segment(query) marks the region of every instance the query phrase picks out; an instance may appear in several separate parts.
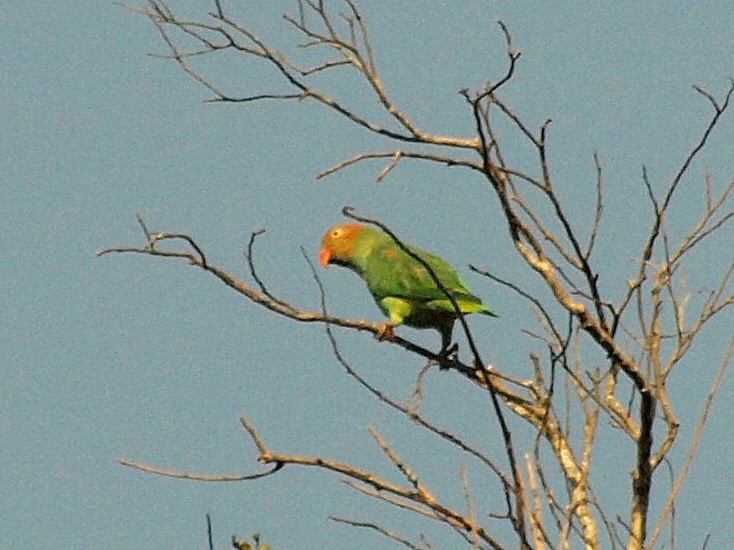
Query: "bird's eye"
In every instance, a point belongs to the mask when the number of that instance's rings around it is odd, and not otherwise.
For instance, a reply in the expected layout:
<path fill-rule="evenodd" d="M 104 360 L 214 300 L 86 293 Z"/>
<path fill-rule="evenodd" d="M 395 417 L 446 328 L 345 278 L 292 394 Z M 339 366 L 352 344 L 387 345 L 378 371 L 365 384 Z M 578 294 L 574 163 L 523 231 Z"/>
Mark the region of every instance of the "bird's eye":
<path fill-rule="evenodd" d="M 340 237 L 342 232 L 340 228 L 335 228 L 332 232 L 332 237 L 336 238 Z"/>

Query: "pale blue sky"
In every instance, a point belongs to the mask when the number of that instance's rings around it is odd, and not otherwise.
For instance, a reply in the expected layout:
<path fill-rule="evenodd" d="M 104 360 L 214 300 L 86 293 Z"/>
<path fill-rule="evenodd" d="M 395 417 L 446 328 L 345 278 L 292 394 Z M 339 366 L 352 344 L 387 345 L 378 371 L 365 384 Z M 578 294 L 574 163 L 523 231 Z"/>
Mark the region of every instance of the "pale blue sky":
<path fill-rule="evenodd" d="M 145 56 L 165 49 L 149 21 L 108 2 L 28 2 L 5 0 L 0 6 L 0 216 L 2 220 L 0 410 L 0 548 L 205 548 L 205 513 L 213 514 L 217 547 L 226 547 L 231 534 L 248 535 L 257 530 L 278 549 L 390 547 L 377 535 L 330 523 L 328 514 L 381 520 L 415 538 L 424 530 L 439 548 L 457 544 L 454 534 L 366 501 L 329 475 L 293 468 L 256 483 L 204 484 L 145 475 L 116 464 L 122 456 L 168 468 L 214 474 L 258 471 L 257 455 L 237 422 L 246 413 L 275 450 L 343 459 L 399 479 L 372 442 L 365 427 L 373 423 L 449 502 L 462 505 L 457 467 L 468 462 L 379 405 L 346 376 L 332 356 L 322 326 L 297 325 L 250 304 L 213 279 L 181 262 L 130 256 L 94 258 L 101 246 L 142 242 L 134 216 L 140 211 L 154 230 L 187 231 L 197 237 L 212 261 L 245 275 L 242 251 L 253 228 L 269 229 L 257 245 L 262 276 L 285 298 L 306 308 L 318 308 L 318 294 L 298 246 L 315 254 L 323 229 L 341 220 L 340 208 L 347 204 L 385 221 L 405 237 L 457 264 L 474 290 L 503 315 L 500 320 L 472 320 L 487 358 L 511 372 L 525 376 L 528 351 L 536 346 L 518 331 L 532 323 L 532 315 L 514 295 L 468 272 L 468 261 L 532 287 L 538 280 L 516 260 L 492 194 L 476 174 L 404 161 L 382 185 L 372 183 L 383 165 L 369 163 L 318 182 L 316 173 L 363 149 L 390 146 L 312 104 L 211 105 L 201 102 L 208 94 L 171 63 Z M 696 82 L 721 98 L 734 71 L 734 15 L 718 2 L 590 2 L 447 2 L 363 2 L 384 82 L 398 103 L 426 130 L 470 136 L 473 124 L 458 89 L 479 87 L 505 70 L 502 38 L 493 18 L 505 20 L 523 57 L 504 95 L 534 127 L 551 117 L 550 148 L 557 185 L 566 198 L 593 192 L 593 151 L 598 150 L 607 174 L 607 239 L 599 243 L 602 285 L 618 294 L 635 266 L 633 252 L 650 224 L 640 174 L 644 162 L 657 189 L 662 189 L 706 124 L 710 107 L 690 87 Z M 732 438 L 734 381 L 724 383 L 693 472 L 679 502 L 678 548 L 699 548 L 711 532 L 710 549 L 724 548 L 734 537 Z M 484 396 L 449 372 L 429 375 L 427 413 L 501 456 L 499 433 Z M 730 312 L 716 321 L 671 382 L 685 443 L 734 325 Z M 360 371 L 400 399 L 408 395 L 422 361 L 392 346 L 373 342 L 367 335 L 338 332 L 345 351 Z M 696 193 L 707 167 L 720 185 L 734 175 L 734 114 L 728 114 L 686 182 L 673 231 L 683 231 L 697 213 Z M 280 17 L 294 2 L 222 2 L 280 49 L 291 52 L 295 39 Z M 334 313 L 376 320 L 381 316 L 356 276 L 334 268 L 322 274 Z M 631 449 L 611 438 L 599 445 L 597 461 L 620 513 L 627 514 Z M 210 67 L 243 93 L 284 90 L 275 73 L 251 62 Z M 718 260 L 730 258 L 734 233 L 728 226 L 690 272 L 689 287 L 703 290 Z M 375 113 L 376 105 L 368 90 L 343 76 L 328 91 Z M 193 14 L 211 9 L 208 2 L 188 0 L 171 4 Z M 437 335 L 402 329 L 406 336 L 436 347 Z M 484 494 L 480 469 L 470 470 L 478 496 Z M 679 470 L 685 448 L 681 443 L 670 458 Z M 521 141 L 513 137 L 504 147 L 521 156 Z M 575 208 L 580 220 L 589 220 L 588 208 Z"/>

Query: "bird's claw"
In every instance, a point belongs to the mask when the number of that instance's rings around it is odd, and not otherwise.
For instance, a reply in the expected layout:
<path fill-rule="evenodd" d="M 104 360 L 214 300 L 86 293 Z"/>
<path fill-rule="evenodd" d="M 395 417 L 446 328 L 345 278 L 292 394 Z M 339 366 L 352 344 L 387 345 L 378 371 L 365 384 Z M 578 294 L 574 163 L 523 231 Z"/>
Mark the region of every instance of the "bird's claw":
<path fill-rule="evenodd" d="M 395 335 L 394 331 L 393 326 L 388 323 L 383 323 L 380 327 L 376 336 L 379 341 L 383 341 L 387 340 L 391 341 L 395 339 Z"/>
<path fill-rule="evenodd" d="M 458 345 L 459 344 L 455 343 L 449 347 L 444 349 L 439 352 L 439 357 L 451 361 L 458 361 Z M 445 369 L 449 367 L 441 365 L 440 369 Z"/>

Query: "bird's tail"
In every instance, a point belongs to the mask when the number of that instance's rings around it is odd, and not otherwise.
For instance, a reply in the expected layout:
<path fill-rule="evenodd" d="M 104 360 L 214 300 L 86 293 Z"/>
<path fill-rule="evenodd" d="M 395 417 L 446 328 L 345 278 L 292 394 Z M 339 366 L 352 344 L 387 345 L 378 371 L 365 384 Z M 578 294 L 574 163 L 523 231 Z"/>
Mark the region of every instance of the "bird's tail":
<path fill-rule="evenodd" d="M 477 312 L 488 316 L 497 318 L 501 317 L 498 314 L 489 308 L 483 305 L 482 304 L 482 309 Z"/>

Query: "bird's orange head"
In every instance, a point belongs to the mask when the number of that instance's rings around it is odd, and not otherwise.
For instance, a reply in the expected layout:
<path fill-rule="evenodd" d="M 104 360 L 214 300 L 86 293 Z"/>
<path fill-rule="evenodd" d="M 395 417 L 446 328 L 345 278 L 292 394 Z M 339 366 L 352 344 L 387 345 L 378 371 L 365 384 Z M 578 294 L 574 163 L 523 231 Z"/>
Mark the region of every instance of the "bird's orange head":
<path fill-rule="evenodd" d="M 352 256 L 357 238 L 366 227 L 361 224 L 355 223 L 351 224 L 340 225 L 329 228 L 323 237 L 319 256 L 319 260 L 322 266 L 327 267 L 333 263 L 339 265 L 348 264 Z"/>

